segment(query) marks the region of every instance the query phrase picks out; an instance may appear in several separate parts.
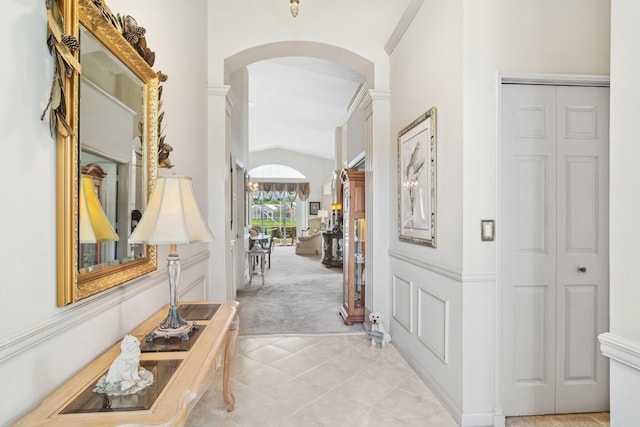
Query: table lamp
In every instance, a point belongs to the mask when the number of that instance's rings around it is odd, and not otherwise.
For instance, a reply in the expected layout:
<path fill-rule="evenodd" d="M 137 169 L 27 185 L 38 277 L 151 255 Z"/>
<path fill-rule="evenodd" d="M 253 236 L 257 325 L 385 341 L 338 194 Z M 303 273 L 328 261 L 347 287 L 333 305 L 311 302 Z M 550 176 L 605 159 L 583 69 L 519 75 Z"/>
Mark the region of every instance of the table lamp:
<path fill-rule="evenodd" d="M 323 209 L 322 209 L 318 211 L 318 217 L 322 218 L 321 219 L 321 228 L 324 229 L 326 228 L 326 218 L 328 218 L 329 214 L 327 210 Z"/>
<path fill-rule="evenodd" d="M 129 239 L 129 243 L 144 243 L 153 245 L 170 244 L 167 267 L 169 282 L 170 304 L 168 315 L 164 321 L 147 337 L 147 341 L 153 341 L 157 336 L 167 339 L 176 336 L 188 341 L 190 332 L 198 327 L 195 322 L 184 320 L 178 312 L 177 291 L 180 272 L 180 257 L 177 251 L 177 244 L 187 244 L 199 242 L 207 242 L 213 240 L 213 236 L 204 219 L 197 204 L 193 190 L 191 177 L 185 176 L 168 175 L 158 177 L 150 199 L 140 221 Z"/>
<path fill-rule="evenodd" d="M 83 244 L 90 243 L 97 243 L 113 241 L 118 241 L 118 236 L 107 218 L 97 196 L 93 182 L 93 176 L 82 173 L 80 183 L 79 206 L 79 243 Z"/>
<path fill-rule="evenodd" d="M 334 229 L 335 231 L 339 231 L 340 227 L 341 217 L 342 204 L 340 203 L 333 203 L 332 206 Z"/>

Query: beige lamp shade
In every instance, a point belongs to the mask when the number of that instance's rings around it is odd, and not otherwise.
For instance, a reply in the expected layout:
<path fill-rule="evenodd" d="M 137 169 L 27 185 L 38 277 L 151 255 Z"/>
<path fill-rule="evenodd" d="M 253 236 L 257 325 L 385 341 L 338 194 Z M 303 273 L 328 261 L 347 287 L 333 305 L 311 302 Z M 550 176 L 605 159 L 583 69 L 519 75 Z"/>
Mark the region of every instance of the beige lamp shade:
<path fill-rule="evenodd" d="M 154 245 L 163 244 L 186 244 L 200 242 L 205 242 L 213 240 L 213 236 L 202 215 L 194 195 L 191 177 L 185 176 L 168 175 L 158 177 L 148 204 L 140 221 L 129 239 L 130 243 L 146 243 Z"/>
<path fill-rule="evenodd" d="M 93 184 L 93 177 L 82 173 L 80 183 L 79 206 L 79 243 L 95 243 L 113 241 L 118 241 L 118 237 L 106 216 L 96 194 L 95 188 Z"/>
<path fill-rule="evenodd" d="M 329 214 L 327 210 L 323 209 L 322 209 L 318 211 L 318 217 L 322 218 L 324 220 L 326 218 L 328 218 Z"/>

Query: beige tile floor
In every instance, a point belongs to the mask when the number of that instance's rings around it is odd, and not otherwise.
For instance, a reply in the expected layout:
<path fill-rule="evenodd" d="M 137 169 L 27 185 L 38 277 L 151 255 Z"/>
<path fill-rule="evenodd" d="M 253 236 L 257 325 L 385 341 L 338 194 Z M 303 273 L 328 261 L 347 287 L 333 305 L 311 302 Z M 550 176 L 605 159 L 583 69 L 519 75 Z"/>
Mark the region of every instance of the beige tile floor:
<path fill-rule="evenodd" d="M 457 425 L 435 397 L 409 366 L 393 346 L 372 348 L 365 334 L 352 335 L 304 336 L 240 336 L 232 377 L 231 388 L 237 400 L 234 412 L 227 412 L 222 398 L 220 370 L 216 375 L 213 386 L 203 396 L 190 415 L 185 426 L 299 427 L 304 426 L 365 426 L 369 427 L 417 426 L 452 427 Z"/>
<path fill-rule="evenodd" d="M 235 411 L 227 412 L 222 398 L 221 369 L 216 374 L 214 383 L 197 404 L 187 420 L 186 427 L 216 426 L 269 427 L 343 426 L 356 427 L 385 427 L 404 426 L 427 427 L 453 427 L 457 425 L 432 393 L 418 377 L 393 346 L 372 348 L 365 334 L 350 335 L 240 336 L 233 370 L 231 388 L 237 400 Z M 609 413 L 507 418 L 507 427 L 598 427 L 609 426 Z"/>

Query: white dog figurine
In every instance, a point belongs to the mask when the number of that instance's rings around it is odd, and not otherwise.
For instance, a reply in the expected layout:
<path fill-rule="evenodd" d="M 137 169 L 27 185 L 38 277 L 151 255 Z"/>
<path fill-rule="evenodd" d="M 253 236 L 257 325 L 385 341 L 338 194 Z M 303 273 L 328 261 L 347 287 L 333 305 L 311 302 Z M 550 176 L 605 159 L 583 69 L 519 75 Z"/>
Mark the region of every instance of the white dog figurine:
<path fill-rule="evenodd" d="M 382 313 L 376 312 L 371 312 L 369 316 L 369 320 L 371 321 L 371 331 L 368 333 L 371 338 L 371 345 L 374 346 L 379 342 L 383 348 L 384 347 L 391 342 L 391 335 L 387 332 L 383 323 L 384 317 Z"/>
<path fill-rule="evenodd" d="M 153 374 L 139 365 L 140 355 L 141 353 L 139 340 L 134 336 L 130 335 L 126 335 L 122 341 L 121 346 L 121 352 L 113 362 L 106 374 L 102 376 L 96 385 L 94 391 L 111 395 L 120 395 L 133 394 L 145 388 L 153 383 Z"/>

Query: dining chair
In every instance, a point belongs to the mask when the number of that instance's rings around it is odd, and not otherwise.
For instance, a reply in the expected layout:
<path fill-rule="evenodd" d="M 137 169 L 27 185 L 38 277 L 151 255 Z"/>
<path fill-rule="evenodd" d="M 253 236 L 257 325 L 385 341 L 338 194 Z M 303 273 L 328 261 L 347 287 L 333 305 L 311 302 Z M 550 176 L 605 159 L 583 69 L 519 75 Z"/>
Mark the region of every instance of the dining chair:
<path fill-rule="evenodd" d="M 272 249 L 274 241 L 274 233 L 272 233 L 270 237 L 267 245 L 264 249 L 265 255 L 267 262 L 268 267 L 270 270 L 271 266 L 271 257 Z"/>
<path fill-rule="evenodd" d="M 261 279 L 262 285 L 264 285 L 265 261 L 266 253 L 265 249 L 261 248 L 259 245 L 255 245 L 254 248 L 250 249 L 248 252 L 251 261 L 251 265 L 249 279 L 249 285 L 251 285 L 255 267 L 259 262 L 260 267 Z"/>

